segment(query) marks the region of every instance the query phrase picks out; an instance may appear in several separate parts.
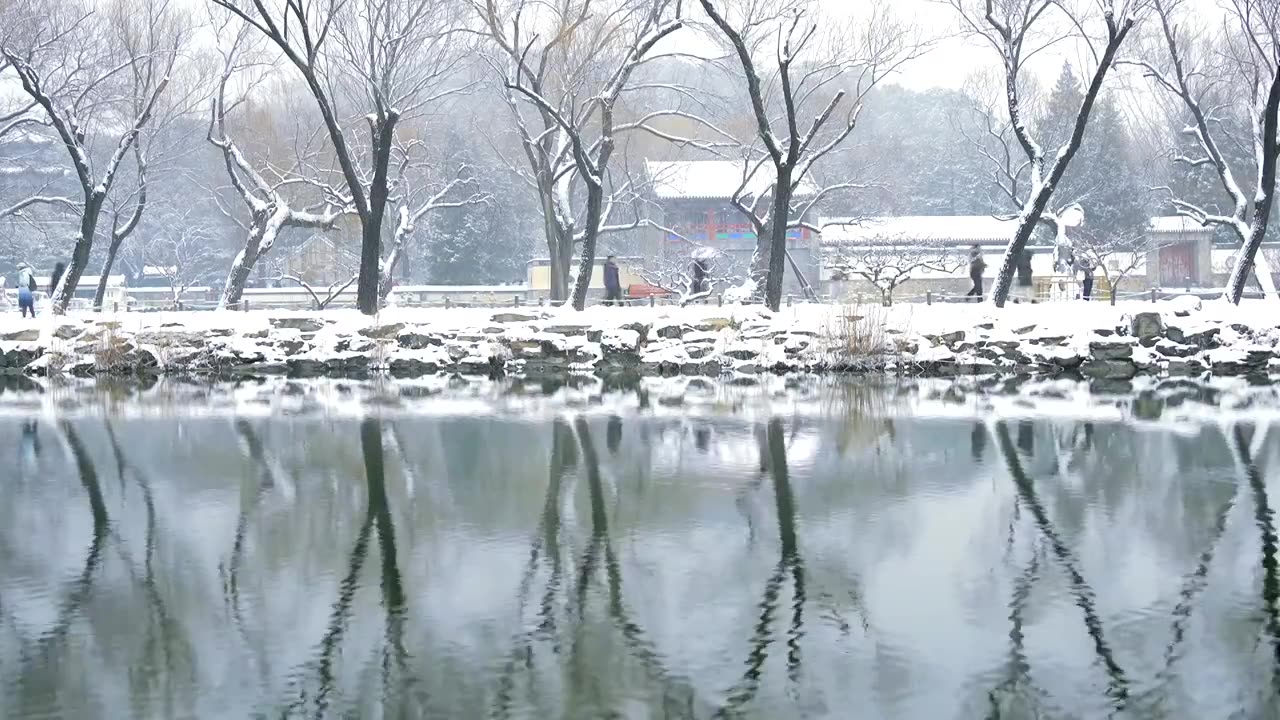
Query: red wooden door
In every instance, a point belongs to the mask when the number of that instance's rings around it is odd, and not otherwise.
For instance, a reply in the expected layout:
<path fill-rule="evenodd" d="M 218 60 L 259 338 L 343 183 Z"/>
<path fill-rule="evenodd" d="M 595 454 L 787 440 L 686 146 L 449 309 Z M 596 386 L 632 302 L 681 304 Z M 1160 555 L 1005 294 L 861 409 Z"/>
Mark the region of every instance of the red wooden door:
<path fill-rule="evenodd" d="M 1192 285 L 1197 284 L 1198 276 L 1196 258 L 1196 248 L 1195 243 L 1183 243 L 1164 247 L 1159 250 L 1159 280 L 1162 287 L 1178 287 L 1185 286 L 1189 277 Z"/>

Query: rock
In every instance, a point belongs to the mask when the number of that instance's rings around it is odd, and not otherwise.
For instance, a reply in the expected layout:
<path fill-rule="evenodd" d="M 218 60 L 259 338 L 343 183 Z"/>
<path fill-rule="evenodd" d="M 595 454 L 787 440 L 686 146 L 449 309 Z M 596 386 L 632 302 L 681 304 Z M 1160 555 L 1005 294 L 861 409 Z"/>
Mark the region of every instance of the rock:
<path fill-rule="evenodd" d="M 1127 360 L 1133 356 L 1133 346 L 1132 342 L 1116 341 L 1091 341 L 1089 345 L 1090 355 L 1093 360 L 1104 361 Z"/>
<path fill-rule="evenodd" d="M 292 356 L 301 354 L 310 348 L 309 344 L 301 340 L 281 340 L 276 343 L 276 347 L 286 356 Z"/>
<path fill-rule="evenodd" d="M 1217 345 L 1216 337 L 1221 333 L 1221 328 L 1212 325 L 1201 324 L 1183 327 L 1171 324 L 1166 331 L 1167 338 L 1177 343 L 1193 345 L 1202 349 L 1209 349 Z"/>
<path fill-rule="evenodd" d="M 0 335 L 0 340 L 11 342 L 34 342 L 39 340 L 41 331 L 37 328 L 32 328 Z"/>
<path fill-rule="evenodd" d="M 374 339 L 387 339 L 397 337 L 405 328 L 405 323 L 397 323 L 359 329 L 358 334 L 364 337 Z"/>
<path fill-rule="evenodd" d="M 1152 311 L 1135 313 L 1130 320 L 1130 334 L 1140 340 L 1158 337 L 1164 333 L 1164 324 L 1160 313 Z"/>
<path fill-rule="evenodd" d="M 696 359 L 694 361 L 686 362 L 681 365 L 681 374 L 686 375 L 708 376 L 712 377 L 719 376 L 723 370 L 719 362 L 697 362 Z"/>
<path fill-rule="evenodd" d="M 648 336 L 651 326 L 642 322 L 635 321 L 622 325 L 620 329 L 631 330 L 637 333 L 639 337 L 639 344 L 644 345 L 648 340 Z"/>
<path fill-rule="evenodd" d="M 256 339 L 264 339 L 268 337 L 269 333 L 270 332 L 266 329 L 256 331 L 245 334 L 245 338 Z"/>
<path fill-rule="evenodd" d="M 753 360 L 759 356 L 759 351 L 750 345 L 740 343 L 729 347 L 723 355 L 739 360 Z"/>
<path fill-rule="evenodd" d="M 1166 357 L 1173 358 L 1181 358 L 1190 357 L 1194 355 L 1198 352 L 1198 348 L 1180 344 L 1168 339 L 1164 339 L 1154 345 L 1153 350 L 1157 353 Z"/>
<path fill-rule="evenodd" d="M 1029 340 L 1033 345 L 1050 346 L 1055 346 L 1062 345 L 1067 340 L 1067 336 L 1042 336 Z"/>
<path fill-rule="evenodd" d="M 402 347 L 410 349 L 425 349 L 430 347 L 443 345 L 443 340 L 438 336 L 419 333 L 410 331 L 411 332 L 401 332 L 397 337 L 398 344 Z"/>
<path fill-rule="evenodd" d="M 700 359 L 705 358 L 712 353 L 714 348 L 710 345 L 698 344 L 686 346 L 685 351 L 688 356 L 693 359 Z"/>
<path fill-rule="evenodd" d="M 694 326 L 695 329 L 702 332 L 718 332 L 726 328 L 730 327 L 734 324 L 732 320 L 727 318 L 709 318 L 698 322 Z"/>
<path fill-rule="evenodd" d="M 577 336 L 585 337 L 587 333 L 591 328 L 587 325 L 577 324 L 561 324 L 559 325 L 554 325 L 544 328 L 544 332 L 572 337 Z"/>
<path fill-rule="evenodd" d="M 949 346 L 959 343 L 965 340 L 967 334 L 963 331 L 955 331 L 939 336 L 939 340 L 943 343 Z"/>
<path fill-rule="evenodd" d="M 467 357 L 470 353 L 469 349 L 458 345 L 450 345 L 446 347 L 446 353 L 452 361 L 459 361 Z"/>
<path fill-rule="evenodd" d="M 1202 301 L 1197 297 L 1189 295 L 1184 295 L 1178 297 L 1167 299 L 1162 304 L 1163 308 L 1172 312 L 1175 317 L 1187 317 L 1194 312 L 1199 312 L 1202 308 Z"/>
<path fill-rule="evenodd" d="M 413 358 L 404 358 L 398 357 L 392 359 L 389 364 L 388 369 L 394 376 L 403 378 L 418 377 L 435 374 L 439 371 L 439 367 L 433 363 L 423 361 Z"/>
<path fill-rule="evenodd" d="M 141 344 L 154 345 L 160 347 L 205 347 L 205 338 L 203 334 L 195 332 L 188 332 L 168 330 L 160 330 L 158 331 L 143 331 L 138 333 L 136 337 L 137 342 Z"/>
<path fill-rule="evenodd" d="M 269 322 L 273 328 L 298 330 L 304 332 L 317 332 L 324 328 L 326 323 L 318 319 L 303 317 L 284 317 L 282 318 L 271 318 Z"/>
<path fill-rule="evenodd" d="M 1214 375 L 1225 376 L 1236 376 L 1265 371 L 1270 358 L 1270 351 L 1263 352 L 1257 349 L 1235 348 L 1222 348 L 1208 352 L 1206 358 Z"/>
<path fill-rule="evenodd" d="M 525 313 L 512 311 L 510 312 L 501 312 L 495 314 L 490 318 L 492 322 L 501 324 L 510 323 L 533 322 L 540 318 L 536 315 Z"/>
<path fill-rule="evenodd" d="M 678 339 L 682 338 L 689 328 L 679 324 L 666 323 L 654 327 L 656 337 L 664 339 Z"/>
<path fill-rule="evenodd" d="M 1014 334 L 1021 335 L 1025 335 L 1035 330 L 1037 326 L 1033 324 L 1028 326 L 1017 328 L 1012 331 Z"/>
<path fill-rule="evenodd" d="M 976 324 L 976 328 L 989 331 L 994 329 L 995 325 L 991 322 L 984 322 L 977 325 Z"/>
<path fill-rule="evenodd" d="M 1205 365 L 1197 359 L 1191 358 L 1177 358 L 1169 360 L 1168 370 L 1169 374 L 1176 377 L 1197 376 L 1203 374 L 1206 370 Z"/>
<path fill-rule="evenodd" d="M 1128 380 L 1137 376 L 1137 367 L 1132 361 L 1123 359 L 1110 360 L 1106 359 L 1090 359 L 1080 366 L 1080 372 L 1087 377 L 1096 379 L 1119 380 Z"/>
<path fill-rule="evenodd" d="M 600 340 L 601 348 L 604 353 L 611 353 L 625 352 L 634 353 L 638 351 L 640 346 L 640 335 L 633 330 L 617 329 L 603 333 Z"/>
<path fill-rule="evenodd" d="M 1044 359 L 1056 366 L 1065 370 L 1074 370 L 1079 368 L 1083 363 L 1085 359 L 1082 355 L 1068 348 L 1062 347 L 1055 347 L 1048 351 L 1043 355 Z"/>
<path fill-rule="evenodd" d="M 54 337 L 60 340 L 72 340 L 78 337 L 84 333 L 84 328 L 80 326 L 63 324 L 56 328 L 53 334 Z"/>

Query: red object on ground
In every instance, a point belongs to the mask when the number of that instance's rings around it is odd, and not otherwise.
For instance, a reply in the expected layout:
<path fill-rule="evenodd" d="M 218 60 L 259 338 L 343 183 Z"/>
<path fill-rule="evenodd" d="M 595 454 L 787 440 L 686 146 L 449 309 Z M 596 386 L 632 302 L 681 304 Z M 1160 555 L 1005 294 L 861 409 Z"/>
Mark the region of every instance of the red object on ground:
<path fill-rule="evenodd" d="M 655 286 L 647 284 L 633 284 L 628 286 L 627 291 L 627 295 L 632 298 L 663 297 L 667 296 L 671 294 L 668 290 Z"/>

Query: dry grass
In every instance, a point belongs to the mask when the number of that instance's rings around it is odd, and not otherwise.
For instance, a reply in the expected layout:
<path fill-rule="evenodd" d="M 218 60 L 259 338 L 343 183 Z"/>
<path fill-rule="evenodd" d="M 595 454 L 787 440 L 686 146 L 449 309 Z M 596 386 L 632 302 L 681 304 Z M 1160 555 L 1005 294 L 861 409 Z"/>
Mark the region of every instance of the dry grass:
<path fill-rule="evenodd" d="M 101 323 L 101 332 L 94 352 L 95 366 L 98 371 L 108 373 L 119 372 L 125 367 L 131 347 L 127 341 L 120 332 L 120 324 L 116 322 Z"/>
<path fill-rule="evenodd" d="M 859 363 L 882 357 L 891 350 L 890 336 L 885 332 L 888 309 L 878 304 L 864 303 L 858 300 L 835 306 L 825 329 L 825 344 L 828 350 L 830 361 L 836 363 Z"/>

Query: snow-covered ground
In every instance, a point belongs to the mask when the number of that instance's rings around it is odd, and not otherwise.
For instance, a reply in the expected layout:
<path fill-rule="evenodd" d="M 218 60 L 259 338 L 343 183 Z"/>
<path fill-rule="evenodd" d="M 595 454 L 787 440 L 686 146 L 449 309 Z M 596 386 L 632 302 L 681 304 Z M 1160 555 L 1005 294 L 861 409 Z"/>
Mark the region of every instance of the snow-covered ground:
<path fill-rule="evenodd" d="M 1185 297 L 1155 303 L 1131 302 L 1113 306 L 1101 303 L 1071 302 L 1006 306 L 951 304 L 893 306 L 801 304 L 772 313 L 758 306 L 594 307 L 587 310 L 517 308 L 390 309 L 373 318 L 344 310 L 320 312 L 184 312 L 92 314 L 24 319 L 13 313 L 0 317 L 0 368 L 41 375 L 216 371 L 248 374 L 356 376 L 386 371 L 403 378 L 441 374 L 492 375 L 632 374 L 704 376 L 873 371 L 895 374 L 956 376 L 1003 374 L 1054 375 L 1067 371 L 1093 378 L 1126 380 L 1138 375 L 1259 375 L 1279 370 L 1280 315 L 1268 301 L 1247 301 L 1239 306 Z"/>

